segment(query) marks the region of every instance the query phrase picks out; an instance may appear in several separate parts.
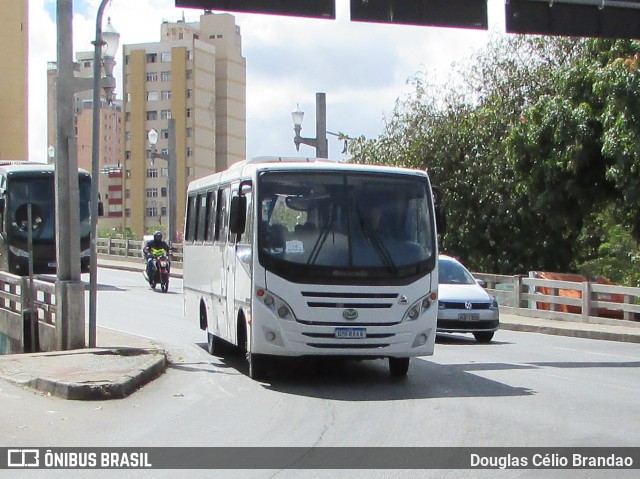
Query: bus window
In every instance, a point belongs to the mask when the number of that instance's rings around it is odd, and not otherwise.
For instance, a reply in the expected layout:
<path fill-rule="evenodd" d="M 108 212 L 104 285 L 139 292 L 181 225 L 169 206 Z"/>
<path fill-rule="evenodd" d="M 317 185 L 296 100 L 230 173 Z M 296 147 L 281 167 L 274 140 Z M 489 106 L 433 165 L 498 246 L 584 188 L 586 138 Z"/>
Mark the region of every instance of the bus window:
<path fill-rule="evenodd" d="M 193 241 L 195 237 L 195 233 L 197 222 L 197 212 L 196 203 L 197 199 L 196 195 L 191 195 L 188 199 L 187 217 L 186 232 L 186 236 L 185 240 L 189 242 Z"/>
<path fill-rule="evenodd" d="M 216 208 L 215 210 L 217 191 L 209 191 L 207 194 L 207 230 L 205 234 L 205 242 L 213 242 L 215 235 L 215 218 Z"/>
<path fill-rule="evenodd" d="M 228 207 L 227 207 L 229 191 L 229 186 L 221 188 L 218 192 L 216 215 L 216 225 L 215 238 L 217 242 L 223 241 L 224 242 L 227 236 L 228 218 Z"/>
<path fill-rule="evenodd" d="M 198 210 L 198 217 L 195 240 L 199 242 L 204 241 L 206 226 L 207 215 L 206 212 L 207 203 L 205 193 L 200 193 L 197 198 Z"/>

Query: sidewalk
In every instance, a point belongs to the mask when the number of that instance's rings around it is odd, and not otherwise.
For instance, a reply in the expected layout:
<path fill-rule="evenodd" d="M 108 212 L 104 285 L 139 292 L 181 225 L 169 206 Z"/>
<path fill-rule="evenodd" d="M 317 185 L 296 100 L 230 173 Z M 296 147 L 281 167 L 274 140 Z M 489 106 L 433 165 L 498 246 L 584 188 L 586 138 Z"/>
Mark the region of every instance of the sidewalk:
<path fill-rule="evenodd" d="M 98 327 L 97 336 L 98 348 L 46 353 L 0 355 L 0 378 L 15 384 L 66 399 L 98 400 L 123 398 L 162 374 L 166 369 L 168 362 L 166 352 L 161 346 L 148 339 Z M 583 338 L 640 343 L 640 327 L 603 325 L 524 317 L 510 314 L 500 314 L 500 329 L 560 335 Z M 145 263 L 141 260 L 99 256 L 99 266 L 141 272 Z M 182 268 L 172 268 L 172 276 L 182 278 Z"/>

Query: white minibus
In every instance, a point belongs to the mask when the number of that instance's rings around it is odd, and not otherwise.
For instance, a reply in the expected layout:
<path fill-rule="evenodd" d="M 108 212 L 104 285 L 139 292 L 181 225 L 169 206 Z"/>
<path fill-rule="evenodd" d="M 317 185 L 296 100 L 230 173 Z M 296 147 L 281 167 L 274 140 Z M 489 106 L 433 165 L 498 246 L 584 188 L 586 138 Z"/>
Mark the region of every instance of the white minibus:
<path fill-rule="evenodd" d="M 436 216 L 439 221 L 428 176 L 424 171 L 382 166 L 348 164 L 316 159 L 262 157 L 234 164 L 229 169 L 189 183 L 183 252 L 185 317 L 195 320 L 207 334 L 210 354 L 221 354 L 229 343 L 246 353 L 250 378 L 264 378 L 270 357 L 335 356 L 362 359 L 388 358 L 391 376 L 406 376 L 411 357 L 433 355 L 436 332 L 438 273 L 437 263 Z"/>

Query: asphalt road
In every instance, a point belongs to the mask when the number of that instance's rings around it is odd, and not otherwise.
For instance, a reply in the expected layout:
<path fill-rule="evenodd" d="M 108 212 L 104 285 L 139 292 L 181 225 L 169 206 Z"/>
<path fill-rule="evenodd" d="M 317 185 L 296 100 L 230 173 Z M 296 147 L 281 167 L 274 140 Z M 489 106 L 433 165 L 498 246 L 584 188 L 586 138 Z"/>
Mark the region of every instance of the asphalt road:
<path fill-rule="evenodd" d="M 123 400 L 93 402 L 69 401 L 39 395 L 4 382 L 0 384 L 0 445 L 5 446 L 225 446 L 569 446 L 638 446 L 640 442 L 640 418 L 635 412 L 640 390 L 640 345 L 500 330 L 490 345 L 477 344 L 471 336 L 440 336 L 434 357 L 413 359 L 407 379 L 400 380 L 389 378 L 386 361 L 341 362 L 321 361 L 287 361 L 262 384 L 248 378 L 242 357 L 212 358 L 205 350 L 205 334 L 182 316 L 181 280 L 173 279 L 168 295 L 149 290 L 140 273 L 99 269 L 98 325 L 148 337 L 166 344 L 172 364 L 164 375 Z M 494 477 L 497 471 L 377 471 L 247 471 L 194 471 L 189 477 L 393 477 Z M 545 471 L 543 477 L 633 477 L 625 471 Z M 183 477 L 181 473 L 163 476 L 157 471 L 117 471 L 116 477 Z M 541 471 L 499 471 L 502 477 L 540 477 Z M 98 478 L 105 471 L 93 471 Z M 27 477 L 40 477 L 37 471 Z"/>

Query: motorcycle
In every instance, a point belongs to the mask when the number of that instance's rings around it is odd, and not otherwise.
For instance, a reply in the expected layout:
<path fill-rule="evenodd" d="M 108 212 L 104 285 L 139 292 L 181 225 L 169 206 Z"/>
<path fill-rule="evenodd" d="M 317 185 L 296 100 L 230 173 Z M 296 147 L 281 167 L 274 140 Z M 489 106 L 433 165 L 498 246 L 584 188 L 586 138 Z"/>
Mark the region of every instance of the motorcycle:
<path fill-rule="evenodd" d="M 168 291 L 170 271 L 170 263 L 166 253 L 164 250 L 160 251 L 154 251 L 150 253 L 153 257 L 153 274 L 150 279 L 146 270 L 144 272 L 145 279 L 147 280 L 151 288 L 155 290 L 156 285 L 160 283 L 161 292 L 165 293 Z"/>

